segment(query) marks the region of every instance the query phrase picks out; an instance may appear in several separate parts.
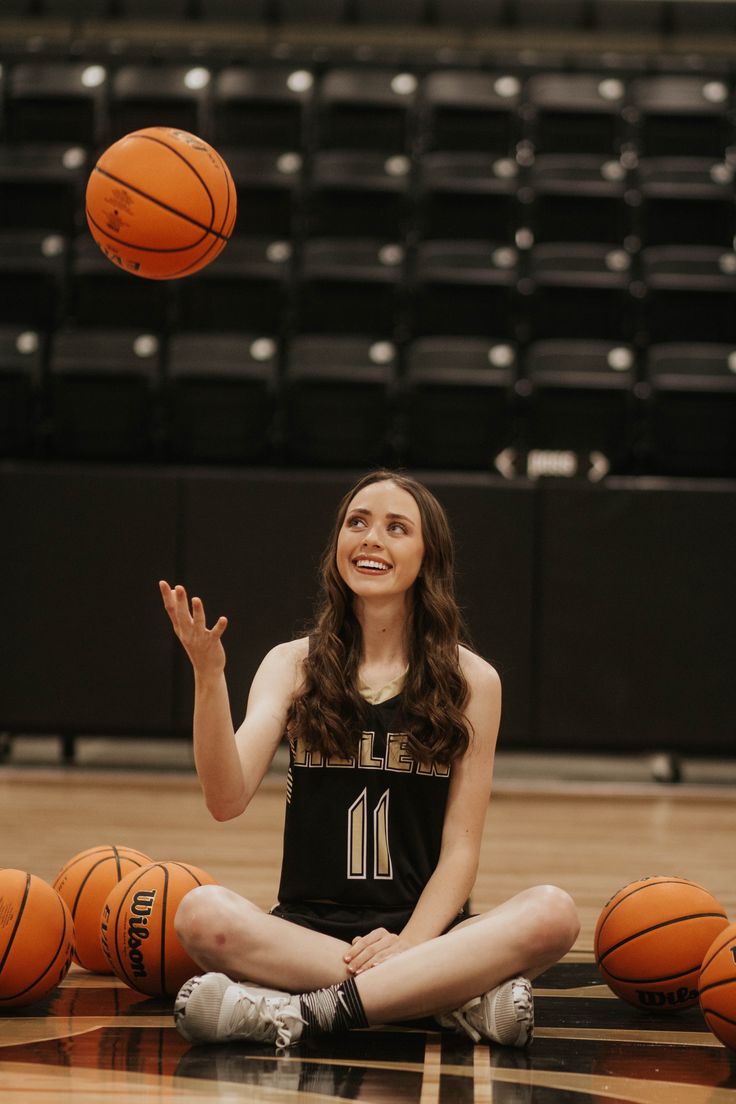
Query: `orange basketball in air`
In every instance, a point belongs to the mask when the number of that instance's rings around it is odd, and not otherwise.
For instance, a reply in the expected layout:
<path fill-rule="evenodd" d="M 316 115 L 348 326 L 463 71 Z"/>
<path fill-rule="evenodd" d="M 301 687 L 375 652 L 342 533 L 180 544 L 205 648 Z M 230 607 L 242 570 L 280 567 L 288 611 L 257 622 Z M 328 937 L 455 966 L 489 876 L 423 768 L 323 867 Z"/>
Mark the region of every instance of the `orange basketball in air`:
<path fill-rule="evenodd" d="M 594 936 L 596 963 L 603 979 L 617 996 L 644 1010 L 674 1012 L 696 1004 L 698 1000 L 698 979 L 704 956 L 715 938 L 729 924 L 725 909 L 704 887 L 687 879 L 675 876 L 652 876 L 632 882 L 621 889 L 605 904 L 598 918 Z"/>
<path fill-rule="evenodd" d="M 85 969 L 92 972 L 110 974 L 112 970 L 102 948 L 100 937 L 100 913 L 111 890 L 128 872 L 151 864 L 151 857 L 133 849 L 120 845 L 101 845 L 80 852 L 67 861 L 52 884 L 68 905 L 74 922 L 75 936 L 74 960 Z"/>
<path fill-rule="evenodd" d="M 706 952 L 699 977 L 699 997 L 701 1009 L 709 1028 L 725 1046 L 736 1052 L 736 924 L 731 924 L 718 935 Z"/>
<path fill-rule="evenodd" d="M 74 933 L 72 917 L 66 904 L 54 888 L 37 876 L 18 869 L 1 869 L 0 874 L 0 1013 L 6 1008 L 30 1005 L 49 994 L 65 977 L 71 964 Z"/>
<path fill-rule="evenodd" d="M 169 279 L 190 275 L 214 261 L 229 240 L 236 219 L 236 191 L 229 169 L 220 155 L 205 141 L 185 131 L 164 127 L 150 127 L 130 133 L 113 144 L 100 156 L 90 176 L 86 192 L 86 214 L 92 236 L 108 258 L 126 272 L 153 279 Z"/>
<path fill-rule="evenodd" d="M 104 905 L 100 921 L 102 946 L 114 973 L 130 987 L 149 995 L 176 994 L 183 983 L 200 970 L 177 939 L 174 927 L 174 919 L 179 904 L 186 893 L 200 885 L 217 883 L 210 875 L 190 864 L 167 861 L 154 863 L 126 875 L 110 893 Z"/>

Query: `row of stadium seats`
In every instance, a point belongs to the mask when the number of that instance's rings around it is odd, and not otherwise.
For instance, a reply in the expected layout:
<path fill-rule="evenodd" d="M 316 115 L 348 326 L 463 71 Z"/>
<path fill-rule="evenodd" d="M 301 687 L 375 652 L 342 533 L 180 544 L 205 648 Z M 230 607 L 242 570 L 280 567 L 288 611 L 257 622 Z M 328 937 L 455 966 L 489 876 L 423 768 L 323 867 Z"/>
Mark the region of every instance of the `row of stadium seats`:
<path fill-rule="evenodd" d="M 233 175 L 239 202 L 235 235 L 303 240 L 311 238 L 368 236 L 409 246 L 423 239 L 486 240 L 529 248 L 533 243 L 596 242 L 626 247 L 631 252 L 654 245 L 708 245 L 731 249 L 736 231 L 733 164 L 695 157 L 643 158 L 631 164 L 595 155 L 540 155 L 528 165 L 482 152 L 437 151 L 416 159 L 370 151 L 319 151 L 309 160 L 294 152 L 219 147 Z M 83 147 L 30 143 L 13 146 L 0 143 L 0 230 L 40 230 L 68 235 L 84 229 L 84 191 L 93 161 Z"/>
<path fill-rule="evenodd" d="M 427 467 L 501 471 L 504 475 L 577 474 L 596 480 L 608 471 L 703 476 L 736 475 L 736 253 L 734 249 L 734 78 L 728 65 L 686 74 L 622 72 L 432 67 L 415 71 L 370 65 L 298 67 L 266 60 L 220 67 L 167 62 L 135 64 L 120 58 L 15 58 L 0 69 L 0 345 L 0 452 L 3 456 L 339 466 L 398 461 Z M 216 144 L 233 170 L 240 212 L 233 239 L 211 267 L 182 281 L 160 282 L 131 278 L 104 258 L 85 229 L 84 185 L 98 150 L 128 130 L 154 123 L 191 129 Z"/>
<path fill-rule="evenodd" d="M 596 0 L 3 0 L 3 13 L 8 15 L 89 18 L 179 19 L 232 20 L 258 22 L 312 22 L 404 24 L 445 24 L 470 27 L 529 26 L 610 29 L 626 28 L 686 31 L 736 28 L 736 13 L 728 0 Z"/>
<path fill-rule="evenodd" d="M 597 71 L 575 73 L 495 71 L 442 68 L 423 73 L 364 65 L 336 67 L 322 71 L 280 63 L 227 65 L 219 69 L 188 63 L 110 63 L 92 56 L 86 60 L 18 59 L 0 68 L 0 138 L 10 143 L 65 142 L 95 150 L 140 127 L 163 124 L 194 132 L 216 145 L 308 154 L 316 150 L 375 150 L 387 156 L 432 151 L 476 151 L 529 163 L 538 154 L 588 154 L 611 158 L 691 156 L 723 160 L 736 142 L 734 126 L 734 77 L 726 72 L 618 76 Z"/>
<path fill-rule="evenodd" d="M 401 462 L 420 467 L 500 471 L 504 476 L 577 475 L 596 481 L 611 472 L 701 476 L 736 476 L 736 345 L 652 345 L 643 359 L 629 346 L 582 340 L 538 342 L 521 351 L 513 343 L 454 337 L 418 339 L 399 351 L 393 343 L 334 334 L 299 335 L 286 345 L 274 338 L 234 332 L 205 334 L 183 330 L 169 340 L 130 329 L 62 330 L 47 339 L 38 332 L 7 326 L 0 329 L 0 453 L 5 456 L 85 460 L 349 466 Z"/>
<path fill-rule="evenodd" d="M 645 346 L 666 341 L 736 341 L 736 253 L 713 246 L 660 246 L 644 249 L 638 257 L 613 246 L 573 242 L 538 244 L 527 250 L 483 240 L 426 240 L 407 253 L 400 245 L 370 238 L 319 238 L 306 240 L 297 252 L 288 241 L 249 237 L 234 237 L 213 265 L 183 280 L 167 282 L 134 278 L 107 261 L 86 232 L 73 245 L 61 234 L 7 231 L 0 235 L 0 322 L 50 330 L 69 323 L 92 326 L 134 325 L 173 333 L 178 329 L 262 331 L 288 338 L 293 332 L 361 333 L 401 343 L 419 336 L 454 334 L 509 339 L 525 344 L 532 340 L 579 337 Z"/>

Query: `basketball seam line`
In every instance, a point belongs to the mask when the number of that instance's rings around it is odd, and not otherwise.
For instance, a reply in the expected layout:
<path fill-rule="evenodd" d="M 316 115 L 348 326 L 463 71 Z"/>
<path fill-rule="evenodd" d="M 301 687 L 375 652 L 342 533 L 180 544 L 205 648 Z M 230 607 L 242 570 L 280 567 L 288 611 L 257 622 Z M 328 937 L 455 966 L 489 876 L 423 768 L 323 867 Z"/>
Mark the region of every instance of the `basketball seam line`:
<path fill-rule="evenodd" d="M 708 959 L 703 961 L 701 969 L 702 973 L 709 967 L 711 963 L 725 947 L 727 947 L 734 937 L 733 932 L 726 937 L 726 938 L 712 953 Z"/>
<path fill-rule="evenodd" d="M 701 995 L 713 989 L 726 985 L 732 984 L 735 979 L 733 978 L 720 979 L 720 980 L 708 983 L 702 987 L 700 991 Z"/>
<path fill-rule="evenodd" d="M 57 963 L 57 959 L 66 939 L 68 924 L 63 900 L 59 896 L 59 901 L 62 911 L 62 915 L 64 923 L 60 941 L 48 963 L 40 974 L 35 977 L 24 989 L 10 995 L 0 998 L 1 1001 L 15 1000 L 25 995 L 41 982 Z M 42 996 L 47 996 L 50 990 Z M 55 984 L 52 989 L 56 987 Z"/>
<path fill-rule="evenodd" d="M 170 213 L 174 214 L 192 225 L 226 242 L 230 240 L 223 233 L 210 227 L 168 204 L 125 181 L 97 165 L 94 169 L 105 177 L 153 203 Z"/>
<path fill-rule="evenodd" d="M 608 910 L 601 926 L 601 932 L 613 912 L 634 895 L 656 885 L 663 885 L 682 884 L 691 886 L 700 889 L 704 888 L 695 883 L 675 876 L 665 876 L 655 876 L 661 880 L 646 880 L 629 891 L 614 904 L 614 900 L 620 893 L 624 893 L 628 887 L 623 887 L 606 902 L 604 910 Z"/>
<path fill-rule="evenodd" d="M 124 929 L 123 938 L 123 953 L 120 953 L 117 942 L 118 936 L 118 925 L 119 919 L 124 907 L 127 895 L 133 888 L 138 883 L 139 879 L 149 872 L 151 866 L 161 864 L 150 864 L 150 866 L 139 872 L 135 879 L 132 880 L 130 885 L 125 891 L 118 906 L 114 925 L 112 929 L 112 938 L 115 956 L 125 977 L 121 979 L 131 988 L 141 992 L 147 992 L 137 986 L 126 968 L 125 953 L 126 934 Z M 115 970 L 115 972 L 119 978 L 120 976 Z"/>
<path fill-rule="evenodd" d="M 623 939 L 606 950 L 598 959 L 599 964 L 612 953 L 619 948 L 643 935 L 667 926 L 689 920 L 696 919 L 715 917 L 723 919 L 728 919 L 722 913 L 708 912 L 703 913 L 689 914 L 658 923 L 647 928 L 642 929 L 634 934 Z"/>
<path fill-rule="evenodd" d="M 22 917 L 30 891 L 32 874 L 27 874 L 25 887 L 13 929 L 9 937 L 5 952 L 0 963 L 0 973 L 2 972 L 13 945 Z"/>
<path fill-rule="evenodd" d="M 696 962 L 693 966 L 687 967 L 683 970 L 671 975 L 653 977 L 635 978 L 622 977 L 613 973 L 603 966 L 603 972 L 609 976 L 612 980 L 626 984 L 633 985 L 646 985 L 664 982 L 676 981 L 688 977 L 699 970 L 699 966 Z"/>

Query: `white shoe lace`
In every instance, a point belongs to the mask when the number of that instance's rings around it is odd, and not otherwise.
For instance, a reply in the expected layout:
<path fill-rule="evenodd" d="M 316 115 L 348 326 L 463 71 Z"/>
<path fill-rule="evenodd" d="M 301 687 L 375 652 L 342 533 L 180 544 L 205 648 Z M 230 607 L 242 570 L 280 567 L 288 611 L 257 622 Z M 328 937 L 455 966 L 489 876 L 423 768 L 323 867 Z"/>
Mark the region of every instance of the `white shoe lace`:
<path fill-rule="evenodd" d="M 529 1041 L 533 1007 L 533 1000 L 528 983 L 525 979 L 514 979 L 511 984 L 511 997 L 516 1020 L 519 1025 L 524 1025 L 527 1033 L 527 1041 Z M 485 996 L 472 999 L 460 1008 L 450 1013 L 447 1018 L 451 1020 L 477 1044 L 481 1041 L 482 1036 L 468 1019 L 468 1014 L 481 1005 L 486 998 L 487 994 Z M 494 1033 L 496 1028 L 494 1023 Z"/>
<path fill-rule="evenodd" d="M 449 1014 L 449 1017 L 457 1024 L 458 1028 L 468 1035 L 475 1043 L 481 1042 L 481 1036 L 472 1026 L 465 1017 L 465 1013 L 480 1003 L 482 998 L 475 998 L 461 1008 L 456 1010 Z"/>
<path fill-rule="evenodd" d="M 225 1029 L 226 1037 L 242 1034 L 255 1041 L 270 1042 L 274 1041 L 278 1050 L 291 1045 L 293 1027 L 296 1022 L 305 1022 L 299 1015 L 288 1008 L 289 998 L 274 999 L 262 995 L 254 997 L 246 992 L 242 992 L 237 996 Z"/>

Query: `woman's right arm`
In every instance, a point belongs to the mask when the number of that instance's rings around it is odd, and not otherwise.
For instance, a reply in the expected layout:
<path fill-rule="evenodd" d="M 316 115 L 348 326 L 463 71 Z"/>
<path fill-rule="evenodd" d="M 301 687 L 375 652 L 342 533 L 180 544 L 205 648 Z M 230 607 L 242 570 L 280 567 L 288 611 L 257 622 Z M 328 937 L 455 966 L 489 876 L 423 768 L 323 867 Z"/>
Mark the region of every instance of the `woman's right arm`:
<path fill-rule="evenodd" d="M 245 718 L 239 729 L 234 731 L 225 674 L 226 655 L 221 641 L 228 621 L 221 617 L 210 631 L 206 627 L 204 608 L 200 599 L 192 598 L 191 609 L 183 586 L 171 587 L 162 580 L 160 588 L 165 607 L 174 629 L 193 666 L 195 690 L 193 734 L 195 764 L 209 811 L 217 821 L 231 819 L 244 811 L 262 780 L 284 733 L 289 705 L 300 683 L 302 662 L 308 642 L 299 640 L 279 645 L 265 657 L 253 681 Z"/>

